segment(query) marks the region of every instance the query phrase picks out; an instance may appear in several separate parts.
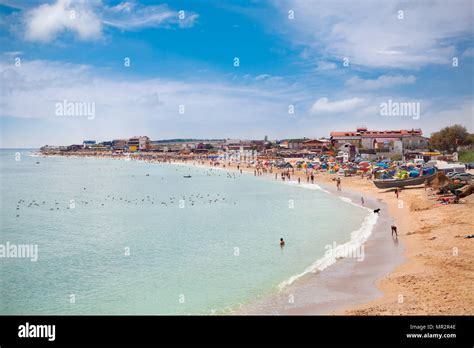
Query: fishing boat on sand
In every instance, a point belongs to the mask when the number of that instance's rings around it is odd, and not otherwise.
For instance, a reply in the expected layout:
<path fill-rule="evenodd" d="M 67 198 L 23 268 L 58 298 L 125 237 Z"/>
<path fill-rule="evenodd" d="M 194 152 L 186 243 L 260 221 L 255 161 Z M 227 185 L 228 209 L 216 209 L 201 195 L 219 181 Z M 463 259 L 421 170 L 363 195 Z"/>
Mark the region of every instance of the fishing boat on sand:
<path fill-rule="evenodd" d="M 417 177 L 402 179 L 393 178 L 387 179 L 377 179 L 373 180 L 373 182 L 377 188 L 383 189 L 390 188 L 401 188 L 407 186 L 414 186 L 423 184 L 427 181 L 429 182 L 436 178 L 437 173 L 429 175 L 425 175 Z"/>
<path fill-rule="evenodd" d="M 183 178 L 191 178 L 191 175 L 184 175 Z"/>

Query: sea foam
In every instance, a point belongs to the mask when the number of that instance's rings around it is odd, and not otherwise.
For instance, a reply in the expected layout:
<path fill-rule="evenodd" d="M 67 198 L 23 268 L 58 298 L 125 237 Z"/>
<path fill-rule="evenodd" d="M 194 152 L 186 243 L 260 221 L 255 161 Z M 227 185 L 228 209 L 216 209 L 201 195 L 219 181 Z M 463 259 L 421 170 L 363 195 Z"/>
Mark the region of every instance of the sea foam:
<path fill-rule="evenodd" d="M 366 210 L 368 214 L 364 218 L 363 222 L 359 228 L 351 233 L 349 242 L 339 245 L 333 253 L 329 253 L 318 259 L 301 273 L 294 275 L 282 282 L 278 285 L 279 291 L 283 290 L 286 286 L 290 285 L 300 278 L 310 273 L 316 273 L 324 270 L 335 263 L 339 257 L 335 256 L 339 254 L 339 250 L 354 251 L 362 245 L 370 236 L 378 219 L 378 214 L 374 214 L 370 209 L 355 203 L 348 197 L 338 196 L 343 202 L 353 205 Z M 302 188 L 322 191 L 329 194 L 333 193 L 323 189 L 319 185 L 313 184 L 299 184 L 293 181 L 287 184 L 301 186 Z"/>

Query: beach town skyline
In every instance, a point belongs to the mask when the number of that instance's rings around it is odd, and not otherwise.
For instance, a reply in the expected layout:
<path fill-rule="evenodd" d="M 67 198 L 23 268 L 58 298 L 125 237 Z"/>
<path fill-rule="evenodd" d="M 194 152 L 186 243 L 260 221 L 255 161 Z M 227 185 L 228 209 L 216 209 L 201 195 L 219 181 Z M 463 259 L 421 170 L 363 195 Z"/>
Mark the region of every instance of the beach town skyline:
<path fill-rule="evenodd" d="M 307 152 L 300 152 L 301 156 L 327 153 L 332 155 L 339 152 L 350 151 L 352 160 L 357 155 L 368 157 L 384 156 L 388 158 L 395 156 L 404 157 L 404 154 L 430 152 L 441 150 L 440 154 L 448 150 L 437 141 L 430 143 L 430 138 L 423 135 L 422 129 L 374 130 L 364 126 L 358 126 L 351 130 L 339 131 L 331 131 L 328 136 L 319 138 L 314 137 L 271 139 L 266 135 L 260 139 L 242 139 L 236 138 L 218 139 L 201 139 L 185 138 L 163 139 L 156 140 L 144 135 L 103 141 L 88 139 L 74 144 L 52 145 L 46 144 L 40 149 L 51 151 L 57 150 L 65 152 L 84 150 L 120 152 L 144 152 L 193 153 L 203 155 L 215 153 L 253 151 L 254 155 L 261 154 L 287 156 L 295 156 L 295 151 L 302 150 Z M 456 128 L 458 133 L 453 138 L 458 146 L 464 145 L 470 146 L 472 141 L 465 127 L 458 125 L 451 127 L 446 127 L 443 131 Z M 433 134 L 440 134 L 439 131 Z"/>
<path fill-rule="evenodd" d="M 64 146 L 82 144 L 92 141 L 94 145 L 110 143 L 114 141 L 127 141 L 132 138 L 146 138 L 148 143 L 152 144 L 175 143 L 184 143 L 189 142 L 193 143 L 220 142 L 237 142 L 241 143 L 262 142 L 269 142 L 277 144 L 284 142 L 302 140 L 312 140 L 329 141 L 335 137 L 346 136 L 350 136 L 361 139 L 362 137 L 375 139 L 379 136 L 390 138 L 397 138 L 401 139 L 408 136 L 416 136 L 421 137 L 428 141 L 432 133 L 426 135 L 421 128 L 403 128 L 395 130 L 393 129 L 375 129 L 362 125 L 357 125 L 348 130 L 340 131 L 331 131 L 327 134 L 319 137 L 306 134 L 299 137 L 284 137 L 278 138 L 270 136 L 267 134 L 257 138 L 245 137 L 186 137 L 158 138 L 147 135 L 136 135 L 130 136 L 130 134 L 121 137 L 117 136 L 107 139 L 94 139 L 91 137 L 84 136 L 74 141 L 70 141 L 63 144 L 40 144 L 34 147 L 4 147 L 5 149 L 12 148 L 16 148 L 37 149 L 44 146 Z M 465 128 L 468 132 L 468 128 L 461 124 L 459 126 Z M 440 130 L 434 130 L 434 133 Z"/>

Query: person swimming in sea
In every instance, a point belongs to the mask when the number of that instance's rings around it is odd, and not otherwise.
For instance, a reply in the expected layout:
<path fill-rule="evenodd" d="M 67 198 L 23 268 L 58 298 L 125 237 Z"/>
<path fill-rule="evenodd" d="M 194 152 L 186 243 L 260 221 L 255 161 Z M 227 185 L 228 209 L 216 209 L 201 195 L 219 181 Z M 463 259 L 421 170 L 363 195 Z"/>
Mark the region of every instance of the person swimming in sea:
<path fill-rule="evenodd" d="M 280 247 L 284 247 L 285 246 L 285 242 L 283 238 L 280 238 Z"/>

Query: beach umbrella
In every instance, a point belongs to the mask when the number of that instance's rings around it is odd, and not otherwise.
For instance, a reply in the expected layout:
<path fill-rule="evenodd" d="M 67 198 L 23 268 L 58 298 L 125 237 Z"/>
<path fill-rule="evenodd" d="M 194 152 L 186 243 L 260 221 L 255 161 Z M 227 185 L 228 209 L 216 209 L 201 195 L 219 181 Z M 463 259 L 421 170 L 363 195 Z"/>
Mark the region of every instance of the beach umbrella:
<path fill-rule="evenodd" d="M 379 162 L 375 164 L 375 166 L 383 168 L 387 168 L 389 166 L 385 163 L 383 162 Z"/>

